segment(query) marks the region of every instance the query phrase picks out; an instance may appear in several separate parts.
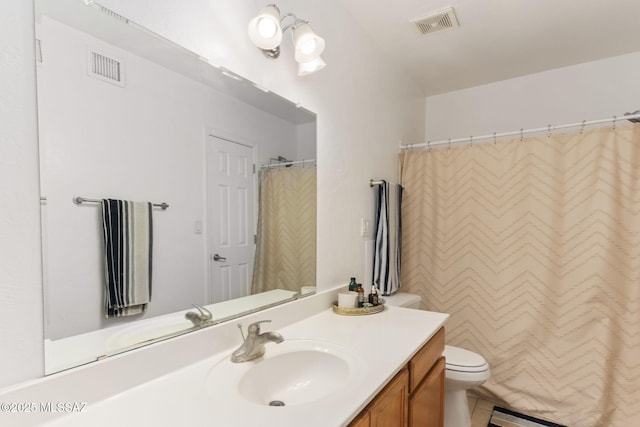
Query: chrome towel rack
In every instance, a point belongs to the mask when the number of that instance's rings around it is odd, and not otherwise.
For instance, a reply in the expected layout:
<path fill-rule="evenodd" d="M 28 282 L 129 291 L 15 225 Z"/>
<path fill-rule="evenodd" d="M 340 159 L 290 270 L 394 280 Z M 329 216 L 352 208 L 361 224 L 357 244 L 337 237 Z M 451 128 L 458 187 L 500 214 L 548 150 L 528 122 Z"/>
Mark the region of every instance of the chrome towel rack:
<path fill-rule="evenodd" d="M 370 183 L 369 181 L 370 187 L 381 185 L 386 181 L 382 180 L 376 180 L 370 179 Z M 396 183 L 395 182 L 387 181 L 385 182 L 390 185 L 396 185 Z"/>
<path fill-rule="evenodd" d="M 87 198 L 79 196 L 77 196 L 73 198 L 73 202 L 76 204 L 80 205 L 84 203 L 102 203 L 102 199 L 97 199 Z M 169 206 L 169 204 L 168 204 L 164 202 L 160 203 L 155 203 L 151 204 L 155 207 L 158 207 L 162 209 L 162 210 L 166 210 Z"/>

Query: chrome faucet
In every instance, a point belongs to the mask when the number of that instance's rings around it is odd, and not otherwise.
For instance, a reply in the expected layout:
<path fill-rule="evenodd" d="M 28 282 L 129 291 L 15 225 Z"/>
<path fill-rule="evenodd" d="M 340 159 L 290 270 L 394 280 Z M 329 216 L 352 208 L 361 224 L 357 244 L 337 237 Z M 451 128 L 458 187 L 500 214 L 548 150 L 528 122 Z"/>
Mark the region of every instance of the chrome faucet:
<path fill-rule="evenodd" d="M 211 312 L 205 308 L 194 304 L 191 304 L 200 312 L 198 313 L 192 311 L 185 313 L 185 317 L 189 320 L 196 326 L 202 326 L 212 319 L 213 316 Z"/>
<path fill-rule="evenodd" d="M 276 343 L 280 343 L 285 340 L 279 333 L 273 332 L 260 333 L 260 323 L 271 322 L 271 320 L 263 320 L 251 324 L 248 328 L 248 333 L 245 339 L 243 334 L 244 342 L 240 347 L 232 353 L 231 360 L 232 362 L 237 363 L 246 362 L 257 358 L 261 356 L 265 353 L 265 344 L 271 341 Z M 242 333 L 242 325 L 239 324 L 238 326 Z"/>

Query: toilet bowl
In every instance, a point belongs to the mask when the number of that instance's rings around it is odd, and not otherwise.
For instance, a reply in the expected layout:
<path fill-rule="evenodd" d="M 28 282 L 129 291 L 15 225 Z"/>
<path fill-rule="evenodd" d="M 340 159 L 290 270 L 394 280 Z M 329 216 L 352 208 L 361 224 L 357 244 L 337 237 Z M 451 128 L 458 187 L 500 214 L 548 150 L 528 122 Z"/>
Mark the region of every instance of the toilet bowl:
<path fill-rule="evenodd" d="M 487 362 L 482 356 L 476 353 L 462 348 L 446 345 L 443 354 L 446 360 L 445 381 L 445 406 L 444 427 L 471 427 L 466 390 L 483 384 L 490 376 L 490 370 Z M 405 293 L 397 293 L 393 295 L 384 297 L 386 305 L 419 309 L 421 296 Z"/>
<path fill-rule="evenodd" d="M 468 405 L 467 390 L 471 388 L 476 387 L 486 382 L 490 375 L 489 365 L 482 356 L 474 352 L 462 348 L 446 345 L 443 354 L 446 360 L 445 381 L 445 408 L 444 427 L 470 427 L 471 423 Z"/>

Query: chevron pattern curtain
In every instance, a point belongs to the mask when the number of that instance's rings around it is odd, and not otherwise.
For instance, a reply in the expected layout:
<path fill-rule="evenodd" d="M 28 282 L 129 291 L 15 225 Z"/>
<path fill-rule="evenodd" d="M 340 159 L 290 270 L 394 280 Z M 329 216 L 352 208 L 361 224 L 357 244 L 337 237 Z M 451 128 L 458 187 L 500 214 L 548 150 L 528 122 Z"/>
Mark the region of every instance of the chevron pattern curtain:
<path fill-rule="evenodd" d="M 316 167 L 290 167 L 289 168 L 267 169 L 260 170 L 260 186 L 257 242 L 251 294 L 276 289 L 299 291 L 302 286 L 316 286 L 316 280 Z"/>
<path fill-rule="evenodd" d="M 402 183 L 405 189 L 403 204 L 403 289 L 420 294 L 427 309 L 452 314 L 447 326 L 448 343 L 481 353 L 490 363 L 492 378 L 477 392 L 482 396 L 527 414 L 574 427 L 614 426 L 619 427 L 640 426 L 640 125 L 618 125 L 617 129 L 609 127 L 573 133 L 421 151 L 408 151 L 401 153 Z"/>

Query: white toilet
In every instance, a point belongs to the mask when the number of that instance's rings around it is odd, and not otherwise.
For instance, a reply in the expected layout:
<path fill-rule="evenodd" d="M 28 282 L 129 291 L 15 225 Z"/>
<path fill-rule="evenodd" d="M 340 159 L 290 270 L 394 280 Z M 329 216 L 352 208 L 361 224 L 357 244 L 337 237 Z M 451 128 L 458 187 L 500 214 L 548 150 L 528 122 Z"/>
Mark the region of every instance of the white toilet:
<path fill-rule="evenodd" d="M 444 427 L 470 427 L 471 423 L 466 392 L 469 389 L 483 384 L 490 376 L 489 365 L 481 355 L 465 349 L 446 345 L 443 354 L 446 360 L 445 383 L 445 408 Z M 387 305 L 418 309 L 422 298 L 418 295 L 403 293 L 397 293 L 390 296 L 383 297 Z"/>

